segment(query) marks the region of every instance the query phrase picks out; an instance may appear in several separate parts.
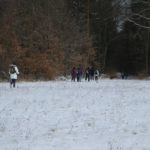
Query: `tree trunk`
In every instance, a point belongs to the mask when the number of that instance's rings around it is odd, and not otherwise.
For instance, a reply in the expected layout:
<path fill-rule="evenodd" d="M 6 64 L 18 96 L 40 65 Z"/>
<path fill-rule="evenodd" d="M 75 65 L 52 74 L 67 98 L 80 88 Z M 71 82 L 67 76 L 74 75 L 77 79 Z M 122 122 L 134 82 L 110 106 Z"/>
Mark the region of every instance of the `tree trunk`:
<path fill-rule="evenodd" d="M 106 64 L 106 60 L 108 48 L 108 46 L 105 46 L 104 54 L 103 61 L 102 71 L 104 74 Z"/>
<path fill-rule="evenodd" d="M 147 76 L 149 72 L 149 64 L 148 66 L 149 62 L 149 30 L 147 34 L 146 48 L 146 72 Z"/>

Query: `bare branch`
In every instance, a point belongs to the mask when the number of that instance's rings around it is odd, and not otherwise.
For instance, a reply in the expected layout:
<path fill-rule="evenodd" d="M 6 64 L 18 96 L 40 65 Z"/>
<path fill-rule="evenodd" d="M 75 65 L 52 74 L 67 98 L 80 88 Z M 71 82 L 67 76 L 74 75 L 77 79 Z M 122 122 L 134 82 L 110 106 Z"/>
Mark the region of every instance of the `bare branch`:
<path fill-rule="evenodd" d="M 144 0 L 140 1 L 142 0 L 138 0 L 131 3 L 134 4 L 138 4 L 139 2 L 147 5 L 147 4 L 150 5 L 150 3 L 149 2 L 145 0 L 144 2 Z"/>
<path fill-rule="evenodd" d="M 150 20 L 150 18 L 143 15 L 141 15 L 137 13 L 133 13 L 132 16 L 132 17 L 137 16 L 140 18 L 147 19 L 145 20 Z"/>
<path fill-rule="evenodd" d="M 138 23 L 133 20 L 132 20 L 129 18 L 127 18 L 127 21 L 131 22 L 138 26 L 139 27 L 147 29 L 150 29 L 150 27 L 142 25 Z"/>

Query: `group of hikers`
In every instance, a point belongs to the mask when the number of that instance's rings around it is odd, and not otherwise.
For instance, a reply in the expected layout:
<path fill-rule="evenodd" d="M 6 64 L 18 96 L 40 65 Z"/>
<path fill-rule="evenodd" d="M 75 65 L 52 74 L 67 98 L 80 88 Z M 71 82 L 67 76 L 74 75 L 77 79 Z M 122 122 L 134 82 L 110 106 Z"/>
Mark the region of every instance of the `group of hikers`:
<path fill-rule="evenodd" d="M 16 84 L 17 76 L 19 75 L 19 71 L 17 66 L 16 63 L 13 63 L 9 65 L 9 69 L 10 81 L 10 87 L 11 87 L 15 88 Z M 93 68 L 87 67 L 85 70 L 85 80 L 89 81 L 91 80 L 95 80 L 97 81 L 99 77 L 99 72 L 96 68 L 96 70 L 92 67 Z M 79 82 L 81 82 L 83 74 L 84 74 L 81 67 L 77 68 L 77 70 L 74 66 L 73 69 L 71 71 L 72 81 L 76 81 L 77 80 Z"/>
<path fill-rule="evenodd" d="M 74 66 L 71 71 L 71 78 L 72 76 L 71 80 L 75 82 L 77 79 L 77 82 L 81 82 L 83 75 L 85 76 L 85 80 L 89 81 L 92 80 L 98 81 L 100 74 L 98 70 L 99 69 L 94 69 L 93 67 L 89 68 L 91 67 L 87 67 L 84 72 L 83 72 L 81 67 L 78 67 L 77 70 Z M 10 87 L 14 87 L 15 89 L 17 77 L 19 75 L 19 71 L 17 65 L 16 67 L 16 63 L 11 63 L 13 64 L 9 65 L 9 69 L 10 81 Z M 128 75 L 127 73 L 123 72 L 121 74 L 122 79 L 127 79 Z"/>
<path fill-rule="evenodd" d="M 121 72 L 121 78 L 123 79 L 127 79 L 128 77 L 128 73 L 124 71 L 125 72 Z"/>
<path fill-rule="evenodd" d="M 85 80 L 89 81 L 92 80 L 96 80 L 97 81 L 99 77 L 99 72 L 96 68 L 96 70 L 92 67 L 93 68 L 87 67 L 85 70 L 84 75 L 85 73 Z M 73 69 L 71 71 L 71 78 L 72 76 L 71 80 L 75 82 L 75 81 L 77 78 L 77 82 L 81 82 L 81 81 L 83 74 L 82 68 L 80 67 L 76 69 L 74 66 Z"/>

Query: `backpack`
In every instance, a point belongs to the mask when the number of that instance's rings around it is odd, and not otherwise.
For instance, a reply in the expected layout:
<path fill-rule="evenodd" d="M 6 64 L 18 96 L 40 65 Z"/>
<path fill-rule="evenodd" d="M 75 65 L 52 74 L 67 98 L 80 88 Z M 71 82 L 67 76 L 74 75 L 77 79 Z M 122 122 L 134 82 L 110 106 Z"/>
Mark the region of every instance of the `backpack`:
<path fill-rule="evenodd" d="M 74 68 L 72 71 L 72 75 L 76 75 L 76 70 Z"/>
<path fill-rule="evenodd" d="M 10 72 L 11 74 L 16 73 L 14 66 L 11 66 L 10 68 Z"/>
<path fill-rule="evenodd" d="M 89 74 L 89 70 L 87 68 L 86 73 L 87 74 Z"/>
<path fill-rule="evenodd" d="M 79 68 L 78 73 L 80 76 L 82 73 L 82 72 Z"/>
<path fill-rule="evenodd" d="M 98 74 L 99 74 L 97 69 L 95 72 L 96 77 Z"/>

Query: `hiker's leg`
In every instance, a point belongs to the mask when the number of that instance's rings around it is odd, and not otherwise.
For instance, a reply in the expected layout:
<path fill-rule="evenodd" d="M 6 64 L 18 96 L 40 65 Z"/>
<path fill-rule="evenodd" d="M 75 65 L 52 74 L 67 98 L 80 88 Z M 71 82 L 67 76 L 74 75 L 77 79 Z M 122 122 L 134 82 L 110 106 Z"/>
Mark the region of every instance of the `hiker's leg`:
<path fill-rule="evenodd" d="M 98 80 L 98 76 L 96 76 L 96 82 Z"/>
<path fill-rule="evenodd" d="M 13 81 L 12 83 L 12 79 L 10 79 L 10 87 L 12 87 Z"/>
<path fill-rule="evenodd" d="M 90 75 L 88 75 L 88 81 L 90 81 Z"/>
<path fill-rule="evenodd" d="M 81 82 L 81 80 L 82 76 L 80 74 L 79 78 L 79 82 Z"/>
<path fill-rule="evenodd" d="M 75 77 L 76 76 L 72 75 L 72 81 L 75 81 Z"/>
<path fill-rule="evenodd" d="M 14 88 L 15 88 L 16 79 L 12 79 L 12 83 Z"/>

